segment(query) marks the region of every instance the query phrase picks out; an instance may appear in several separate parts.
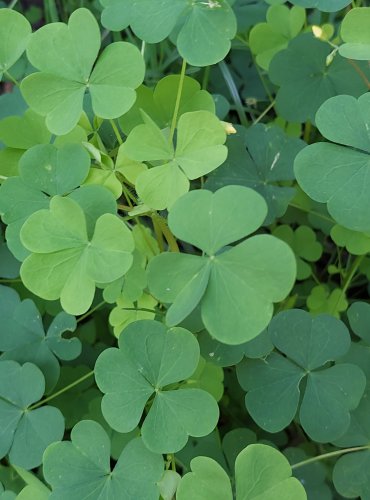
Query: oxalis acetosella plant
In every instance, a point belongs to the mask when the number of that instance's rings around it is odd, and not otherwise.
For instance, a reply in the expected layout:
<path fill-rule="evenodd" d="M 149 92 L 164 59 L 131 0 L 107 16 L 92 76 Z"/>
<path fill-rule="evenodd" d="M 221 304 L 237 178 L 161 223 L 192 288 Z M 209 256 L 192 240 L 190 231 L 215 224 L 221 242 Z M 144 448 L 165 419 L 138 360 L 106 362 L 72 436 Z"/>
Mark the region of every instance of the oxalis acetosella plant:
<path fill-rule="evenodd" d="M 265 0 L 122 0 L 30 2 L 14 0 L 0 9 L 0 500 L 322 500 L 370 498 L 370 70 L 370 4 L 365 0 Z"/>

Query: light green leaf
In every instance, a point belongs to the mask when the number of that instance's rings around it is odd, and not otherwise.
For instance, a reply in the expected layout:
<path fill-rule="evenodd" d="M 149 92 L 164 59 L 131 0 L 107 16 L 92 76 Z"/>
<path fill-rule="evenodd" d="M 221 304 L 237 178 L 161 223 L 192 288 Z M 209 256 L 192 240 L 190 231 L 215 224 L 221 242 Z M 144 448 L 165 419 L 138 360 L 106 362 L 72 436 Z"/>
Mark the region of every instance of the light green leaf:
<path fill-rule="evenodd" d="M 0 48 L 0 82 L 2 79 L 3 75 L 21 56 L 27 47 L 31 34 L 31 26 L 27 19 L 20 13 L 10 9 L 2 8 L 0 11 L 0 38 L 2 41 Z"/>
<path fill-rule="evenodd" d="M 15 361 L 0 361 L 0 421 L 1 425 L 0 438 L 0 456 L 3 457 L 8 454 L 10 463 L 17 465 L 25 469 L 31 469 L 41 465 L 43 452 L 50 443 L 62 439 L 64 432 L 64 419 L 59 410 L 50 406 L 45 406 L 32 410 L 31 405 L 40 400 L 44 393 L 45 383 L 42 373 L 36 366 L 30 363 L 26 363 L 22 366 Z"/>
<path fill-rule="evenodd" d="M 356 255 L 364 255 L 370 251 L 370 235 L 351 230 L 339 225 L 334 225 L 330 232 L 330 236 L 337 245 L 341 247 L 345 247 L 351 254 Z"/>
<path fill-rule="evenodd" d="M 298 479 L 292 477 L 292 471 L 289 463 L 285 457 L 277 450 L 273 447 L 262 444 L 249 444 L 238 456 L 235 463 L 236 489 L 236 495 L 237 499 L 246 500 L 252 499 L 271 500 L 279 498 L 284 498 L 284 500 L 306 500 L 307 496 L 303 486 Z"/>
<path fill-rule="evenodd" d="M 354 8 L 347 12 L 343 20 L 342 19 L 340 34 L 344 44 L 340 45 L 339 52 L 343 57 L 359 60 L 370 60 L 370 37 L 368 28 L 370 20 L 370 7 L 361 7 L 359 8 Z"/>
<path fill-rule="evenodd" d="M 61 299 L 62 306 L 69 314 L 83 314 L 91 305 L 94 295 L 96 283 L 106 283 L 117 279 L 125 274 L 132 264 L 133 239 L 128 227 L 113 214 L 105 214 L 98 218 L 92 238 L 88 238 L 84 212 L 76 202 L 71 199 L 56 196 L 51 200 L 49 210 L 41 210 L 32 215 L 23 226 L 21 233 L 22 242 L 32 254 L 22 263 L 21 272 L 23 283 L 34 293 L 48 300 Z"/>
<path fill-rule="evenodd" d="M 194 500 L 203 500 L 207 499 L 220 500 L 232 500 L 233 498 L 229 477 L 223 468 L 214 460 L 208 457 L 198 456 L 191 461 L 191 472 L 187 473 L 181 480 L 177 492 L 177 500 L 187 500 L 190 498 Z"/>
<path fill-rule="evenodd" d="M 274 5 L 268 8 L 266 16 L 266 23 L 257 23 L 251 30 L 249 36 L 249 42 L 251 50 L 256 56 L 256 61 L 264 70 L 268 70 L 269 64 L 274 55 L 287 47 L 289 41 L 300 33 L 305 23 L 306 17 L 305 11 L 302 7 L 295 6 L 290 9 L 284 5 Z"/>
<path fill-rule="evenodd" d="M 120 432 L 128 432 L 135 428 L 142 416 L 144 408 L 150 397 L 154 394 L 154 398 L 142 425 L 142 435 L 144 443 L 150 450 L 160 453 L 176 452 L 185 446 L 189 435 L 198 436 L 206 435 L 212 431 L 218 420 L 218 409 L 217 404 L 211 395 L 203 390 L 183 388 L 178 390 L 165 387 L 190 377 L 197 367 L 199 356 L 199 346 L 194 336 L 189 332 L 181 328 L 168 329 L 160 323 L 148 320 L 141 320 L 131 324 L 119 336 L 119 349 L 113 348 L 107 349 L 99 356 L 95 368 L 95 375 L 98 386 L 105 395 L 102 401 L 102 413 L 111 427 Z"/>
<path fill-rule="evenodd" d="M 90 91 L 94 113 L 102 118 L 116 118 L 126 112 L 135 101 L 135 90 L 144 78 L 144 63 L 138 48 L 126 42 L 118 42 L 108 45 L 97 60 L 100 44 L 100 34 L 99 27 L 92 13 L 83 7 L 74 11 L 70 17 L 68 25 L 61 23 L 51 23 L 41 28 L 33 34 L 26 53 L 30 61 L 40 72 L 31 74 L 22 81 L 21 88 L 23 96 L 32 109 L 46 118 L 46 125 L 52 133 L 59 135 L 69 132 L 77 123 L 83 111 L 83 97 L 87 88 Z M 44 49 L 52 36 L 53 45 L 46 54 Z M 130 71 L 125 70 L 129 67 Z"/>
<path fill-rule="evenodd" d="M 153 119 L 158 126 L 162 129 L 170 126 L 172 121 L 176 103 L 177 95 L 181 77 L 180 75 L 168 75 L 161 79 L 157 84 L 153 90 L 145 86 L 140 86 L 137 90 L 137 100 L 131 109 L 119 119 L 120 126 L 125 133 L 129 134 L 133 128 L 143 122 L 142 110 Z M 215 114 L 215 104 L 212 95 L 206 91 L 201 89 L 200 84 L 195 80 L 185 75 L 183 81 L 178 113 L 178 117 L 187 112 L 203 110 Z"/>
<path fill-rule="evenodd" d="M 163 458 L 147 450 L 140 438 L 134 439 L 127 444 L 112 471 L 110 461 L 110 440 L 101 425 L 90 420 L 82 420 L 74 427 L 71 434 L 71 441 L 63 441 L 49 446 L 45 453 L 43 470 L 46 481 L 52 486 L 52 494 L 50 498 L 54 500 L 80 500 L 85 497 L 94 500 L 98 500 L 104 497 L 107 500 L 131 500 L 136 497 L 151 500 L 156 500 L 160 497 L 157 484 L 163 473 Z"/>

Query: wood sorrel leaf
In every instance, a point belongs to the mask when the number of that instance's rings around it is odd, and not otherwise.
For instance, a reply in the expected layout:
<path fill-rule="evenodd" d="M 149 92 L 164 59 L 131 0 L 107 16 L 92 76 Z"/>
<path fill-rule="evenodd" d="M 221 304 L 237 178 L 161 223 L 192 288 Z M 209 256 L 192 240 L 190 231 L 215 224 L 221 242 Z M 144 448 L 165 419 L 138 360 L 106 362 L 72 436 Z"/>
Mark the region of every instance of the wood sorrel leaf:
<path fill-rule="evenodd" d="M 39 211 L 33 214 L 22 227 L 21 234 L 22 243 L 32 253 L 23 263 L 21 269 L 22 280 L 31 291 L 48 300 L 60 299 L 63 308 L 70 314 L 83 314 L 90 306 L 94 296 L 96 283 L 106 283 L 114 280 L 125 274 L 132 264 L 134 245 L 131 233 L 125 224 L 112 214 L 105 214 L 98 218 L 92 238 L 88 238 L 85 215 L 81 207 L 73 199 L 56 196 L 51 200 L 49 209 Z"/>
<path fill-rule="evenodd" d="M 161 456 L 153 453 L 146 448 L 140 438 L 133 439 L 125 447 L 112 471 L 110 464 L 110 451 L 111 445 L 109 437 L 101 425 L 91 420 L 82 420 L 73 429 L 71 433 L 71 441 L 66 441 L 55 443 L 47 448 L 44 458 L 44 472 L 45 478 L 52 486 L 52 498 L 59 500 L 67 498 L 71 500 L 80 500 L 84 498 L 98 499 L 103 497 L 107 500 L 143 498 L 150 500 L 156 500 L 160 497 L 157 484 L 163 473 L 163 460 Z"/>
<path fill-rule="evenodd" d="M 219 413 L 216 401 L 209 393 L 200 389 L 180 388 L 171 388 L 172 384 L 183 381 L 191 376 L 197 367 L 199 359 L 199 346 L 194 336 L 187 330 L 180 328 L 167 329 L 163 324 L 150 320 L 141 320 L 130 324 L 121 334 L 118 341 L 119 349 L 113 348 L 105 350 L 98 358 L 95 368 L 95 375 L 98 386 L 105 395 L 102 401 L 102 413 L 111 427 L 120 432 L 128 432 L 136 427 L 140 420 L 149 398 L 155 395 L 142 426 L 142 437 L 145 444 L 149 449 L 158 453 L 176 452 L 185 446 L 189 436 L 203 436 L 210 433 L 216 425 Z"/>
<path fill-rule="evenodd" d="M 1 41 L 0 50 L 0 80 L 1 82 L 4 72 L 8 71 L 21 56 L 25 50 L 29 42 L 31 34 L 31 26 L 27 19 L 21 14 L 13 10 L 5 8 L 0 8 L 0 37 Z"/>
<path fill-rule="evenodd" d="M 21 86 L 22 94 L 32 109 L 46 117 L 46 125 L 52 133 L 59 135 L 67 134 L 77 123 L 83 110 L 83 97 L 87 88 L 90 91 L 94 113 L 102 118 L 116 118 L 129 110 L 136 98 L 135 90 L 142 82 L 144 75 L 144 62 L 138 49 L 133 45 L 126 42 L 118 42 L 108 45 L 97 60 L 100 44 L 100 33 L 98 24 L 90 11 L 83 7 L 74 11 L 70 17 L 68 25 L 61 23 L 51 23 L 41 28 L 33 34 L 27 50 L 28 59 L 40 72 L 33 73 L 24 79 Z M 49 44 L 50 36 L 54 40 L 50 50 L 45 51 L 45 46 Z M 126 67 L 131 68 L 127 72 Z"/>
<path fill-rule="evenodd" d="M 3 457 L 8 454 L 10 463 L 28 469 L 35 468 L 41 464 L 43 452 L 50 443 L 61 440 L 64 433 L 64 420 L 60 410 L 50 406 L 44 406 L 33 410 L 29 408 L 32 404 L 40 400 L 44 393 L 45 383 L 42 373 L 38 367 L 31 363 L 26 363 L 22 366 L 15 361 L 5 360 L 0 362 L 0 422 L 1 426 L 0 439 L 0 456 Z"/>
<path fill-rule="evenodd" d="M 172 303 L 166 318 L 169 325 L 179 324 L 200 303 L 202 319 L 209 333 L 219 341 L 229 344 L 240 344 L 257 336 L 266 327 L 272 316 L 273 303 L 284 299 L 291 289 L 295 276 L 295 258 L 288 245 L 270 235 L 257 235 L 231 248 L 224 247 L 248 235 L 257 229 L 265 218 L 268 209 L 262 197 L 251 189 L 239 186 L 227 186 L 213 193 L 205 190 L 193 191 L 179 199 L 170 211 L 169 226 L 175 235 L 201 249 L 206 255 L 202 256 L 166 253 L 157 256 L 148 265 L 148 281 L 150 290 L 157 298 L 165 303 Z M 236 216 L 240 209 L 244 217 Z M 197 220 L 197 224 L 193 227 L 193 220 Z"/>

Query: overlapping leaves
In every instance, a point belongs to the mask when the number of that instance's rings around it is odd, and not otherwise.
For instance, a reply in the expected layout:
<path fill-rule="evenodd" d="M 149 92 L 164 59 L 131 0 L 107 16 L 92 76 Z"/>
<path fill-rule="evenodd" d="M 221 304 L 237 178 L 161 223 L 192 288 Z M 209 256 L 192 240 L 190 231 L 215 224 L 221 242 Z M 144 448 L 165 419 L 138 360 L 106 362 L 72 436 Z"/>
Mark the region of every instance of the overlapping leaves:
<path fill-rule="evenodd" d="M 28 299 L 21 301 L 16 291 L 8 287 L 0 286 L 0 312 L 2 325 L 0 333 L 0 351 L 3 352 L 0 359 L 10 359 L 20 363 L 31 362 L 40 368 L 45 378 L 46 386 L 46 392 L 53 388 L 58 380 L 60 371 L 58 359 L 69 360 L 76 358 L 81 353 L 81 343 L 77 338 L 67 339 L 63 338 L 63 333 L 67 331 L 73 332 L 76 327 L 75 318 L 63 312 L 59 313 L 53 320 L 48 329 L 46 335 L 45 333 L 40 313 L 32 300 Z"/>
<path fill-rule="evenodd" d="M 330 45 L 315 38 L 309 34 L 301 34 L 291 41 L 288 48 L 276 54 L 269 66 L 269 76 L 272 82 L 280 87 L 276 96 L 276 111 L 286 120 L 296 122 L 315 121 L 315 115 L 319 107 L 328 99 L 339 94 L 347 94 L 357 97 L 368 89 L 362 78 L 347 60 L 337 54 L 329 64 L 327 59 L 332 50 Z M 365 75 L 369 75 L 369 71 L 366 65 L 360 63 L 360 69 Z"/>
<path fill-rule="evenodd" d="M 157 500 L 159 496 L 158 483 L 163 473 L 163 461 L 162 457 L 151 452 L 145 447 L 140 438 L 133 439 L 125 447 L 112 471 L 110 463 L 110 452 L 111 444 L 107 434 L 100 424 L 90 420 L 82 420 L 73 429 L 71 433 L 71 441 L 65 441 L 53 444 L 47 448 L 44 457 L 44 465 L 43 470 L 46 481 L 52 486 L 52 494 L 50 498 L 57 500 L 63 500 L 67 498 L 71 500 L 78 500 L 85 498 L 96 500 L 103 498 L 107 500 L 143 498 L 150 500 Z"/>
<path fill-rule="evenodd" d="M 350 424 L 350 411 L 357 407 L 365 388 L 366 378 L 361 369 L 353 364 L 338 362 L 331 366 L 326 365 L 330 361 L 336 360 L 347 352 L 350 346 L 350 336 L 344 324 L 331 316 L 323 315 L 313 318 L 305 311 L 292 309 L 281 313 L 274 317 L 269 326 L 269 330 L 272 342 L 282 354 L 274 352 L 264 360 L 249 360 L 238 366 L 238 378 L 242 386 L 247 392 L 245 400 L 246 406 L 251 415 L 260 427 L 270 432 L 276 432 L 286 427 L 294 419 L 299 406 L 299 420 L 306 433 L 317 442 L 327 442 L 337 439 L 345 433 Z M 306 376 L 306 386 L 301 385 Z"/>
<path fill-rule="evenodd" d="M 172 33 L 181 56 L 194 66 L 205 66 L 216 63 L 223 59 L 229 51 L 231 44 L 231 39 L 236 35 L 236 18 L 227 0 L 205 1 L 196 0 L 191 2 L 184 0 L 161 0 L 154 3 L 150 0 L 139 0 L 133 3 L 128 0 L 101 0 L 101 4 L 105 7 L 102 16 L 102 23 L 105 27 L 114 31 L 119 31 L 130 25 L 135 34 L 141 39 L 149 43 L 156 43 L 164 39 Z"/>
<path fill-rule="evenodd" d="M 370 94 L 365 94 L 357 100 L 350 96 L 336 96 L 326 101 L 320 108 L 316 116 L 317 126 L 322 135 L 333 143 L 319 142 L 307 147 L 297 155 L 295 162 L 295 171 L 299 185 L 313 200 L 326 203 L 330 214 L 338 223 L 347 228 L 357 231 L 370 232 L 370 182 L 368 173 L 370 157 L 370 142 L 368 129 L 370 121 Z"/>
<path fill-rule="evenodd" d="M 257 124 L 247 129 L 239 127 L 237 134 L 230 136 L 227 141 L 228 153 L 227 159 L 218 169 L 211 173 L 206 183 L 206 188 L 213 190 L 229 184 L 246 186 L 252 188 L 263 196 L 268 206 L 268 212 L 264 224 L 271 224 L 275 218 L 284 215 L 288 205 L 295 193 L 295 188 L 280 184 L 294 180 L 293 164 L 295 156 L 303 148 L 305 143 L 299 139 L 289 137 L 278 127 Z"/>
<path fill-rule="evenodd" d="M 153 295 L 163 302 L 172 304 L 166 315 L 167 324 L 171 326 L 178 324 L 183 320 L 200 304 L 202 320 L 209 333 L 219 341 L 229 344 L 240 344 L 257 336 L 269 324 L 273 311 L 273 302 L 279 302 L 287 296 L 295 279 L 295 262 L 293 253 L 285 243 L 269 235 L 257 235 L 231 248 L 223 248 L 249 235 L 261 225 L 267 214 L 267 207 L 262 197 L 251 189 L 239 186 L 227 186 L 213 193 L 206 190 L 192 191 L 177 201 L 170 211 L 169 218 L 169 227 L 176 236 L 202 250 L 204 256 L 172 253 L 164 253 L 154 258 L 150 263 L 148 269 L 149 287 Z M 193 220 L 197 220 L 197 225 L 193 225 Z"/>
<path fill-rule="evenodd" d="M 98 117 L 110 119 L 118 117 L 130 109 L 136 98 L 135 89 L 142 83 L 144 75 L 144 62 L 138 49 L 133 45 L 126 42 L 118 42 L 110 44 L 97 59 L 100 47 L 100 31 L 96 19 L 89 10 L 82 8 L 74 11 L 69 20 L 68 25 L 61 23 L 51 23 L 41 28 L 33 34 L 27 49 L 27 56 L 32 65 L 40 71 L 30 75 L 23 80 L 21 87 L 22 93 L 30 107 L 38 113 L 46 117 L 46 124 L 50 131 L 58 135 L 66 134 L 77 124 L 83 110 L 83 99 L 86 89 L 90 92 L 93 111 Z M 49 46 L 49 50 L 45 51 L 45 46 Z"/>
<path fill-rule="evenodd" d="M 171 206 L 178 198 L 189 190 L 190 185 L 189 180 L 196 179 L 210 172 L 223 163 L 227 155 L 227 148 L 223 145 L 226 139 L 226 134 L 222 125 L 215 115 L 207 111 L 196 111 L 183 114 L 179 119 L 177 131 L 176 149 L 168 139 L 168 138 L 148 115 L 144 115 L 145 124 L 139 125 L 132 130 L 125 143 L 124 148 L 125 154 L 130 158 L 137 161 L 155 162 L 160 164 L 143 171 L 137 178 L 135 184 L 137 192 L 142 202 L 149 207 L 160 210 Z"/>
<path fill-rule="evenodd" d="M 2 80 L 4 72 L 7 72 L 21 56 L 25 50 L 29 41 L 31 34 L 31 26 L 27 19 L 19 13 L 10 9 L 1 8 L 0 13 L 0 38 L 2 41 L 0 48 L 0 81 Z"/>
<path fill-rule="evenodd" d="M 10 463 L 17 465 L 26 469 L 31 469 L 41 464 L 43 452 L 50 443 L 62 439 L 64 432 L 64 420 L 60 411 L 54 407 L 48 406 L 32 409 L 32 404 L 39 401 L 44 394 L 45 382 L 41 371 L 33 363 L 26 363 L 22 366 L 14 361 L 6 360 L 0 362 L 0 458 L 8 454 Z"/>
<path fill-rule="evenodd" d="M 197 367 L 199 359 L 199 346 L 194 336 L 187 330 L 180 328 L 167 329 L 163 324 L 149 320 L 142 320 L 131 324 L 121 333 L 118 343 L 120 347 L 107 349 L 99 356 L 95 368 L 95 375 L 98 386 L 105 395 L 102 401 L 102 413 L 111 427 L 120 432 L 128 432 L 135 428 L 141 419 L 145 407 L 150 400 L 151 404 L 141 428 L 143 442 L 151 450 L 158 453 L 176 452 L 185 446 L 189 435 L 202 436 L 210 433 L 216 425 L 219 413 L 217 403 L 209 393 L 200 389 L 177 388 L 173 385 L 189 378 Z"/>
<path fill-rule="evenodd" d="M 92 238 L 88 237 L 86 216 L 79 204 L 72 199 L 55 196 L 51 200 L 49 209 L 40 210 L 32 215 L 23 226 L 21 232 L 22 243 L 31 253 L 22 264 L 21 271 L 22 280 L 26 287 L 39 296 L 48 300 L 55 300 L 60 298 L 63 309 L 70 314 L 82 314 L 87 311 L 93 301 L 96 283 L 108 283 L 117 279 L 125 274 L 132 264 L 134 245 L 131 233 L 127 226 L 114 215 L 107 213 L 97 219 Z"/>
<path fill-rule="evenodd" d="M 22 244 L 19 236 L 21 227 L 31 214 L 41 209 L 49 207 L 49 196 L 57 195 L 64 195 L 81 185 L 88 173 L 90 165 L 89 155 L 80 145 L 72 144 L 58 148 L 50 144 L 32 146 L 23 156 L 19 165 L 19 177 L 10 177 L 0 186 L 0 212 L 3 220 L 8 226 L 6 230 L 6 237 L 10 250 L 21 261 L 29 254 Z"/>
<path fill-rule="evenodd" d="M 307 496 L 301 483 L 297 479 L 292 477 L 291 468 L 286 458 L 277 450 L 269 446 L 261 444 L 250 444 L 236 456 L 235 467 L 236 500 L 251 500 L 257 498 L 283 498 L 287 500 L 305 500 Z M 177 493 L 178 500 L 186 500 L 190 498 L 197 500 L 211 499 L 218 500 L 233 500 L 233 496 L 229 477 L 223 468 L 214 460 L 208 457 L 198 456 L 192 460 L 191 465 L 192 472 L 185 474 L 180 483 Z"/>

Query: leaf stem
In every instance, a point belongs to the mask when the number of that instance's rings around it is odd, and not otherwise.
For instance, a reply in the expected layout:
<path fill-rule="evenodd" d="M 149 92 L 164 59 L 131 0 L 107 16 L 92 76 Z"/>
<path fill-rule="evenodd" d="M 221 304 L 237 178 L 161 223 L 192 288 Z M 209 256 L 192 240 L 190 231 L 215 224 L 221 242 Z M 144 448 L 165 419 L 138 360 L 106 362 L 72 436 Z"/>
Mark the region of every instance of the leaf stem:
<path fill-rule="evenodd" d="M 13 0 L 9 3 L 8 8 L 9 9 L 13 9 L 16 5 L 18 1 L 19 0 Z"/>
<path fill-rule="evenodd" d="M 293 470 L 309 464 L 318 461 L 344 454 L 359 451 L 363 451 L 369 449 L 370 449 L 370 445 L 364 445 L 366 446 L 361 446 L 343 449 L 334 451 L 335 452 L 330 452 L 314 457 L 305 460 L 292 465 L 291 467 Z"/>
<path fill-rule="evenodd" d="M 334 313 L 342 299 L 344 298 L 347 290 L 352 280 L 365 256 L 366 255 L 361 255 L 356 257 L 347 275 L 342 289 L 334 308 L 332 308 L 332 312 Z"/>
<path fill-rule="evenodd" d="M 76 386 L 82 382 L 86 380 L 94 374 L 94 369 L 83 376 L 56 392 L 44 399 L 28 407 L 29 412 L 30 411 L 42 406 L 52 400 Z"/>
<path fill-rule="evenodd" d="M 177 123 L 178 114 L 181 100 L 182 93 L 184 80 L 185 77 L 186 65 L 187 64 L 185 59 L 183 59 L 182 64 L 179 83 L 176 99 L 174 111 L 170 130 L 169 141 L 171 144 L 173 139 L 175 130 Z"/>
<path fill-rule="evenodd" d="M 88 317 L 94 312 L 104 305 L 107 302 L 103 301 L 102 301 L 84 314 L 77 319 L 77 323 L 81 322 L 82 321 Z"/>
<path fill-rule="evenodd" d="M 275 106 L 276 101 L 274 99 L 265 109 L 257 118 L 254 122 L 254 124 L 256 124 Z"/>
<path fill-rule="evenodd" d="M 154 223 L 154 218 L 167 242 L 171 252 L 178 252 L 180 251 L 176 239 L 170 230 L 165 219 L 158 214 L 153 214 L 152 217 Z"/>
<path fill-rule="evenodd" d="M 20 279 L 0 279 L 0 283 L 19 283 L 23 281 Z"/>
<path fill-rule="evenodd" d="M 301 206 L 293 203 L 289 203 L 289 206 L 305 212 L 309 214 L 314 215 L 323 219 L 329 222 L 334 223 L 335 223 L 334 219 L 331 218 L 331 217 L 321 213 Z"/>
<path fill-rule="evenodd" d="M 117 126 L 113 119 L 111 119 L 109 120 L 112 128 L 119 144 L 121 145 L 123 143 L 122 138 L 120 134 Z"/>
<path fill-rule="evenodd" d="M 231 95 L 234 101 L 237 113 L 239 117 L 240 123 L 244 126 L 248 127 L 248 120 L 244 110 L 242 102 L 237 88 L 229 69 L 224 61 L 221 61 L 219 64 L 220 69 L 226 83 L 229 89 Z"/>
<path fill-rule="evenodd" d="M 366 85 L 368 90 L 370 89 L 370 82 L 365 74 L 354 60 L 350 59 L 347 59 L 347 62 L 352 66 L 362 79 L 365 84 Z"/>
<path fill-rule="evenodd" d="M 18 82 L 9 72 L 5 71 L 4 74 L 12 83 L 18 87 L 21 85 Z"/>

